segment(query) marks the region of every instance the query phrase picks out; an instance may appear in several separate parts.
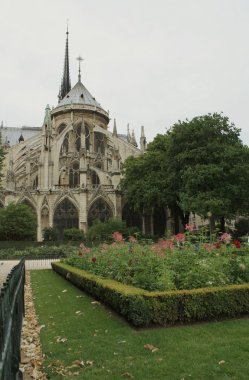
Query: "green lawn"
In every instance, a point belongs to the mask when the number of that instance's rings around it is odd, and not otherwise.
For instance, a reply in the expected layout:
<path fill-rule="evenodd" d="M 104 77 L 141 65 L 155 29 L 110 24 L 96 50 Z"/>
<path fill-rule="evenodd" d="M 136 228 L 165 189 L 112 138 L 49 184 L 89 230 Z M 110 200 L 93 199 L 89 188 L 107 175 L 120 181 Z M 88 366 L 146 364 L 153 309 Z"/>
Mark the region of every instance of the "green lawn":
<path fill-rule="evenodd" d="M 32 288 L 36 299 L 36 307 L 40 320 L 40 324 L 45 326 L 41 331 L 41 339 L 44 353 L 46 357 L 45 366 L 48 377 L 53 380 L 60 379 L 88 379 L 111 380 L 130 378 L 141 380 L 221 380 L 225 379 L 248 380 L 249 376 L 249 319 L 244 319 L 182 327 L 136 330 L 131 327 L 122 319 L 109 309 L 97 303 L 92 298 L 73 286 L 51 270 L 31 271 Z M 159 349 L 154 352 L 144 347 L 147 343 Z M 84 366 L 77 365 L 84 361 Z"/>

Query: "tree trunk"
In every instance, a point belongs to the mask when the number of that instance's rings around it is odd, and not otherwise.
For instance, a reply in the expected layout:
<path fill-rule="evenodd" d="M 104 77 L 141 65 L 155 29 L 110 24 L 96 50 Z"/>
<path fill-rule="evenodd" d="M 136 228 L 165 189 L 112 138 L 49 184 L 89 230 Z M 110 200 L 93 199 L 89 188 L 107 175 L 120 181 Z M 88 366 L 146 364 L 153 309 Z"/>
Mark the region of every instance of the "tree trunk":
<path fill-rule="evenodd" d="M 220 226 L 221 232 L 223 232 L 224 234 L 225 230 L 225 219 L 226 218 L 222 217 L 220 219 Z"/>

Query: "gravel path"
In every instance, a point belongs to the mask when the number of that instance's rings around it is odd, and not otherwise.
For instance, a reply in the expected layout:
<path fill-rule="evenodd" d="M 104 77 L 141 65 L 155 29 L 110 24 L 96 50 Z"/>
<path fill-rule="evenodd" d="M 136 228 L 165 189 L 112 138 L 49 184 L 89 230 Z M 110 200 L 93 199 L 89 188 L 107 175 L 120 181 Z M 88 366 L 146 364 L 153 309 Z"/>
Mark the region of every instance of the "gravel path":
<path fill-rule="evenodd" d="M 14 260 L 12 261 L 0 261 L 0 288 L 1 288 L 12 268 L 19 263 L 19 260 Z"/>

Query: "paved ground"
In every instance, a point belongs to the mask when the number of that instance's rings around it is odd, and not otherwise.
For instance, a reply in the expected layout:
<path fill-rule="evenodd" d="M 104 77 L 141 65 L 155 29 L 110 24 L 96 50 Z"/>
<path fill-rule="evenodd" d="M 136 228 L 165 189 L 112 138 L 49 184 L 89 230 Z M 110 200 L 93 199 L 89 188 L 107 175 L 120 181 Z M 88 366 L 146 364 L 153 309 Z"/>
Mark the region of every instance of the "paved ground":
<path fill-rule="evenodd" d="M 11 261 L 0 261 L 0 288 L 6 280 L 7 277 L 13 267 L 18 264 L 19 260 L 15 260 Z"/>

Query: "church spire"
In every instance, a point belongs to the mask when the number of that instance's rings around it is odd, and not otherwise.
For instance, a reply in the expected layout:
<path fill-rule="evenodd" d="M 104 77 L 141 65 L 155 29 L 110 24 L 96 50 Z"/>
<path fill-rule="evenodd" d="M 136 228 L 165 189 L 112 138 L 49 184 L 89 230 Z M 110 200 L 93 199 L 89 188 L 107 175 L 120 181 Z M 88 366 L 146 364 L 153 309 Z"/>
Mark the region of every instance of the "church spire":
<path fill-rule="evenodd" d="M 69 53 L 68 40 L 68 36 L 69 32 L 68 31 L 68 27 L 67 25 L 66 40 L 66 46 L 65 51 L 64 66 L 63 75 L 61 83 L 61 86 L 59 94 L 59 100 L 63 99 L 66 95 L 71 89 L 70 75 L 69 72 Z"/>

